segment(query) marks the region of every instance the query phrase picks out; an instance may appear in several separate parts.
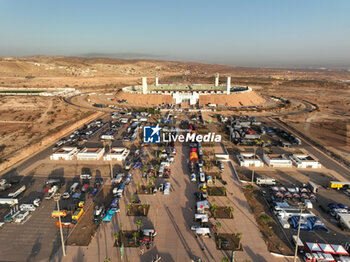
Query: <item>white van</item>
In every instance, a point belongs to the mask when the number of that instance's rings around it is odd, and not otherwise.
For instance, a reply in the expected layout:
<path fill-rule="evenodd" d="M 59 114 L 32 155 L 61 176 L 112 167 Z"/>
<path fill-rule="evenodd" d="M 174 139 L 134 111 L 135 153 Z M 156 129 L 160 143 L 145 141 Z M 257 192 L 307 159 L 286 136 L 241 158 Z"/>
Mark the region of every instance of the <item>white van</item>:
<path fill-rule="evenodd" d="M 203 172 L 202 171 L 199 175 L 200 177 L 200 181 L 201 183 L 205 183 L 206 181 L 205 177 L 205 173 Z"/>
<path fill-rule="evenodd" d="M 73 184 L 70 188 L 70 190 L 72 193 L 75 192 L 79 184 L 80 183 L 77 182 L 73 183 Z"/>

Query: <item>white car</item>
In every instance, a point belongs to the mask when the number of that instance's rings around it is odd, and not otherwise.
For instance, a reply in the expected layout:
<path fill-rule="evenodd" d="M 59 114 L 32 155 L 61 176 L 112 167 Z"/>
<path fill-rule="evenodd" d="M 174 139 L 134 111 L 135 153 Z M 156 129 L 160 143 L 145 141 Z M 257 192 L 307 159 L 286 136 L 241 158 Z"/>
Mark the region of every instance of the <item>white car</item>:
<path fill-rule="evenodd" d="M 195 183 L 196 181 L 197 183 L 197 179 L 196 174 L 192 173 L 194 174 L 191 174 L 190 178 L 191 182 Z"/>
<path fill-rule="evenodd" d="M 200 228 L 200 226 L 196 225 L 192 225 L 191 227 L 191 231 L 196 231 L 197 228 Z"/>
<path fill-rule="evenodd" d="M 63 199 L 69 199 L 70 197 L 70 193 L 68 192 L 64 192 L 62 196 Z"/>
<path fill-rule="evenodd" d="M 88 180 L 92 179 L 92 176 L 89 174 L 83 174 L 79 176 L 81 177 L 80 178 L 83 180 L 87 179 Z"/>
<path fill-rule="evenodd" d="M 39 207 L 41 203 L 41 201 L 38 197 L 38 199 L 36 199 L 33 201 L 33 205 L 36 207 Z"/>
<path fill-rule="evenodd" d="M 36 207 L 32 204 L 23 204 L 21 205 L 20 205 L 19 209 L 22 211 L 28 211 L 32 212 L 36 210 Z"/>

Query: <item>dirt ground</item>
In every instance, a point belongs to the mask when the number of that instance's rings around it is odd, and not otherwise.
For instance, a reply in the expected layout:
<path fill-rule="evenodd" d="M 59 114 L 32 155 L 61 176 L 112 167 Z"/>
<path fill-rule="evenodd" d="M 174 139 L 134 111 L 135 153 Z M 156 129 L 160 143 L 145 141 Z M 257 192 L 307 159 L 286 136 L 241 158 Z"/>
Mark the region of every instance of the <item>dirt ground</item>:
<path fill-rule="evenodd" d="M 57 97 L 43 97 L 35 96 L 31 97 L 25 96 L 0 96 L 0 150 L 1 154 L 0 161 L 4 161 L 13 155 L 17 151 L 40 140 L 44 137 L 57 131 L 92 113 L 93 112 L 84 111 L 75 107 L 70 106 L 59 98 Z"/>

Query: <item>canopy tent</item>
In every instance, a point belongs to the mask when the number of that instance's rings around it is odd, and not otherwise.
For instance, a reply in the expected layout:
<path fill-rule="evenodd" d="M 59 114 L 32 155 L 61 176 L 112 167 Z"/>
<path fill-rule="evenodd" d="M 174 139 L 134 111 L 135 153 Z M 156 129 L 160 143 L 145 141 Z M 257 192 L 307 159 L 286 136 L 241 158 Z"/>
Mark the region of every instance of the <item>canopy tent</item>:
<path fill-rule="evenodd" d="M 318 244 L 325 254 L 326 253 L 334 254 L 335 252 L 331 245 L 329 244 L 320 243 Z"/>
<path fill-rule="evenodd" d="M 321 252 L 322 250 L 317 243 L 307 242 L 306 243 L 306 244 L 308 248 L 311 252 Z"/>
<path fill-rule="evenodd" d="M 331 245 L 334 250 L 336 254 L 343 255 L 349 255 L 349 254 L 342 245 L 332 245 L 334 244 Z"/>

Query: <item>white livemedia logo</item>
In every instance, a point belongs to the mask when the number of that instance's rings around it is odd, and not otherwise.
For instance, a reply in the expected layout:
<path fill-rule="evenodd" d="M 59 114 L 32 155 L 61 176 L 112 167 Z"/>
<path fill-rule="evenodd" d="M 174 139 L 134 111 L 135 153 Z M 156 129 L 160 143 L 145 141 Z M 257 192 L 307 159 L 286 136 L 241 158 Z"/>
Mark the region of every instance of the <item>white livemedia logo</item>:
<path fill-rule="evenodd" d="M 188 133 L 184 135 L 180 134 L 162 133 L 163 136 L 162 139 L 163 142 L 177 142 L 177 141 L 182 143 L 183 142 L 221 142 L 221 135 L 220 135 L 213 133 L 209 133 L 203 136 L 204 135 L 201 135 L 193 133 Z"/>

